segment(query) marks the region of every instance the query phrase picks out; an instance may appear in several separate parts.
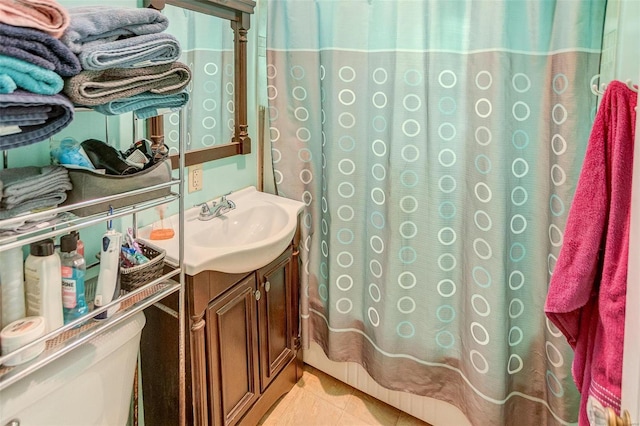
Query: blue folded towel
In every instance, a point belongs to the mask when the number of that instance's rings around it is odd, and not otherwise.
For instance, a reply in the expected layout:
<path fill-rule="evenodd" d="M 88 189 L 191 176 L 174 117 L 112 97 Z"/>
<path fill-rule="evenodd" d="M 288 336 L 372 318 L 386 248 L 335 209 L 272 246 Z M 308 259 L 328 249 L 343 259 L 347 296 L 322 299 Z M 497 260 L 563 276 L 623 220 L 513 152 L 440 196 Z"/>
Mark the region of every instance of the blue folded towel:
<path fill-rule="evenodd" d="M 103 6 L 93 6 L 89 7 L 78 7 L 68 9 L 71 22 L 61 39 L 74 53 L 79 54 L 85 49 L 89 48 L 94 44 L 100 44 L 122 38 L 147 34 L 160 33 L 168 27 L 168 19 L 159 11 L 148 8 L 130 8 Z"/>
<path fill-rule="evenodd" d="M 0 116 L 3 116 L 6 110 L 17 116 L 22 118 L 23 123 L 17 123 L 22 131 L 16 134 L 0 136 L 0 150 L 4 150 L 28 145 L 45 140 L 67 127 L 74 117 L 74 108 L 70 101 L 62 95 L 53 95 L 49 96 L 34 94 L 17 89 L 13 94 L 0 94 Z M 24 124 L 30 123 L 35 119 L 41 119 L 42 106 L 50 108 L 45 122 L 38 124 Z M 35 111 L 34 116 L 29 115 L 31 110 Z M 21 109 L 21 113 L 17 112 Z"/>
<path fill-rule="evenodd" d="M 133 111 L 135 115 L 138 119 L 145 119 L 162 114 L 179 110 L 189 101 L 189 94 L 185 91 L 168 95 L 145 92 L 131 97 L 114 100 L 106 104 L 95 106 L 94 109 L 106 115 L 117 115 Z"/>
<path fill-rule="evenodd" d="M 84 48 L 78 56 L 84 70 L 102 70 L 112 68 L 138 68 L 170 63 L 176 61 L 181 53 L 180 44 L 174 36 L 164 33 L 150 34 L 130 37 L 100 44 L 93 44 Z"/>
<path fill-rule="evenodd" d="M 52 95 L 60 92 L 64 86 L 64 82 L 60 76 L 54 72 L 25 61 L 8 56 L 0 55 L 0 74 L 10 78 L 15 84 L 18 87 L 33 93 L 45 95 Z M 11 87 L 2 87 L 0 93 L 12 93 L 15 89 L 10 91 Z"/>
<path fill-rule="evenodd" d="M 5 55 L 26 61 L 41 67 L 55 72 L 64 78 L 78 74 L 82 70 L 77 56 L 65 45 L 59 40 L 41 31 L 29 28 L 24 28 L 0 23 L 0 55 Z"/>

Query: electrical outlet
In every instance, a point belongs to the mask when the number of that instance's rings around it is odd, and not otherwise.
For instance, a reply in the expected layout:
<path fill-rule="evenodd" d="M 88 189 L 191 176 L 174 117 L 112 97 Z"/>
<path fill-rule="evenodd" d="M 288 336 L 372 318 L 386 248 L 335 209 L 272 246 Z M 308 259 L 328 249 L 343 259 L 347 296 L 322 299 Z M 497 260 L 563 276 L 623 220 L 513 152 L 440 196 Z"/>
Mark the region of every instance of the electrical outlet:
<path fill-rule="evenodd" d="M 198 164 L 189 167 L 188 178 L 188 191 L 189 193 L 202 190 L 203 182 L 203 175 L 202 164 Z"/>

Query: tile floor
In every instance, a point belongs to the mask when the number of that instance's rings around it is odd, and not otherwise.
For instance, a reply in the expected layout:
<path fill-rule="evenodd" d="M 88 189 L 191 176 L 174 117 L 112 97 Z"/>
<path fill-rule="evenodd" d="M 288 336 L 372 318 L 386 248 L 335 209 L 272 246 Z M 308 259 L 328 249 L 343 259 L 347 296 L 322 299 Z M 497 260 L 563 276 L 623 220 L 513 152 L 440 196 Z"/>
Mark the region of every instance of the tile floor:
<path fill-rule="evenodd" d="M 372 425 L 395 426 L 430 426 L 430 425 L 359 391 L 306 364 L 303 376 L 290 392 L 282 397 L 261 420 L 259 424 L 266 426 L 367 426 Z"/>

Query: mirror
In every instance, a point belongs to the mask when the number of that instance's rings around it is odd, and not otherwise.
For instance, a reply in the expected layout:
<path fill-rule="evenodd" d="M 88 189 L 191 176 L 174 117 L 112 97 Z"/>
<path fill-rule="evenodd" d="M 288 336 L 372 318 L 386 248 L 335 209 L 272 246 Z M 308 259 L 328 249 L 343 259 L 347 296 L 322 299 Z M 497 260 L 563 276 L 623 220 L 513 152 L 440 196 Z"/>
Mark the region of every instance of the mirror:
<path fill-rule="evenodd" d="M 207 15 L 208 17 L 196 16 L 184 14 L 185 19 L 200 20 L 210 17 L 220 18 L 230 23 L 230 31 L 220 30 L 226 23 L 219 24 L 214 20 L 204 28 L 197 30 L 193 27 L 187 27 L 184 34 L 174 34 L 182 43 L 184 39 L 197 40 L 196 48 L 211 50 L 200 66 L 199 73 L 194 70 L 190 63 L 190 51 L 183 55 L 183 61 L 189 65 L 194 73 L 191 89 L 191 100 L 188 113 L 192 120 L 196 120 L 198 124 L 186 142 L 189 148 L 185 154 L 185 167 L 239 154 L 248 154 L 251 150 L 251 141 L 248 135 L 247 116 L 247 69 L 246 52 L 247 34 L 250 24 L 249 15 L 253 13 L 255 2 L 250 0 L 145 0 L 145 6 L 162 10 L 168 5 Z M 170 146 L 176 146 L 178 114 L 170 114 L 147 119 L 147 133 L 149 138 L 156 143 L 165 143 Z M 178 154 L 171 156 L 173 169 L 178 167 Z M 183 45 L 183 50 L 188 50 L 192 47 Z M 172 32 L 171 18 L 169 32 Z M 209 39 L 213 46 L 207 46 Z"/>

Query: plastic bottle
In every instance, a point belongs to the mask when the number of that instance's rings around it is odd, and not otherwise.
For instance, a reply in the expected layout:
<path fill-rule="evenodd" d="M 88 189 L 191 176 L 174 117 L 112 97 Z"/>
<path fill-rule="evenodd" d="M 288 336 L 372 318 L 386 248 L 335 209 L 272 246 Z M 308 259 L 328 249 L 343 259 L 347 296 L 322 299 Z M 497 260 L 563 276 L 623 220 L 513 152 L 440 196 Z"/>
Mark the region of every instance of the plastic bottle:
<path fill-rule="evenodd" d="M 69 234 L 61 237 L 60 244 L 60 252 L 62 291 L 63 315 L 65 324 L 66 324 L 80 317 L 88 312 L 88 308 L 85 298 L 85 274 L 86 266 L 84 258 L 77 251 L 77 237 L 73 234 Z"/>
<path fill-rule="evenodd" d="M 94 303 L 95 308 L 99 308 L 106 305 L 119 297 L 120 289 L 120 255 L 122 244 L 122 234 L 112 228 L 112 223 L 109 219 L 107 232 L 103 236 L 100 257 L 100 269 L 97 282 Z M 96 316 L 95 319 L 105 319 L 110 317 L 119 310 L 120 305 L 119 303 Z"/>
<path fill-rule="evenodd" d="M 46 239 L 30 244 L 30 253 L 25 262 L 24 267 L 27 315 L 32 316 L 41 316 L 45 319 L 47 333 L 63 325 L 62 289 L 61 280 L 61 266 L 60 257 L 55 253 L 53 240 Z"/>
<path fill-rule="evenodd" d="M 77 246 L 76 250 L 79 255 L 84 257 L 85 252 L 84 251 L 84 243 L 80 238 L 79 231 L 71 231 L 71 235 L 75 236 L 75 237 L 77 241 Z"/>
<path fill-rule="evenodd" d="M 0 329 L 5 327 L 11 323 L 26 316 L 26 310 L 24 292 L 23 255 L 21 247 L 15 248 L 0 252 L 0 285 L 2 305 L 2 313 Z"/>

